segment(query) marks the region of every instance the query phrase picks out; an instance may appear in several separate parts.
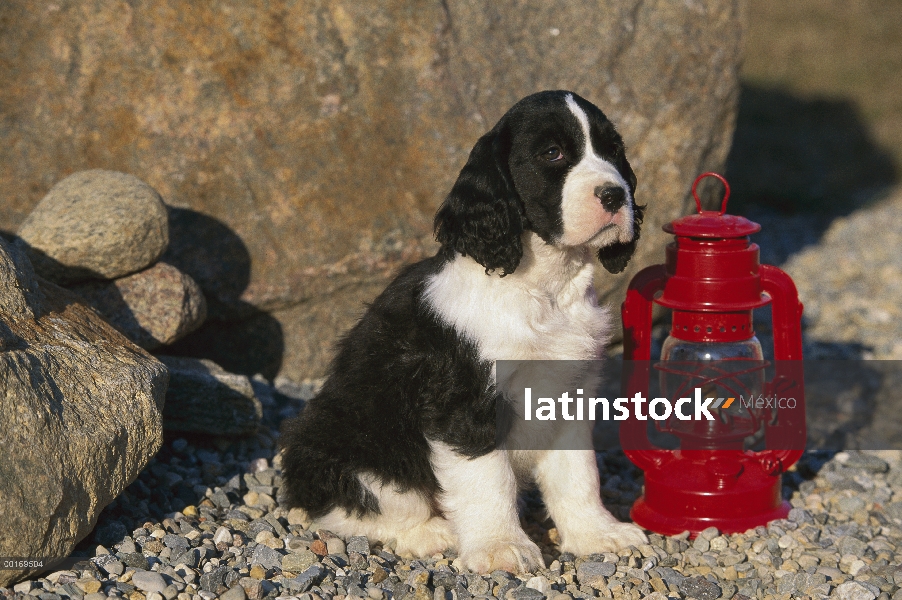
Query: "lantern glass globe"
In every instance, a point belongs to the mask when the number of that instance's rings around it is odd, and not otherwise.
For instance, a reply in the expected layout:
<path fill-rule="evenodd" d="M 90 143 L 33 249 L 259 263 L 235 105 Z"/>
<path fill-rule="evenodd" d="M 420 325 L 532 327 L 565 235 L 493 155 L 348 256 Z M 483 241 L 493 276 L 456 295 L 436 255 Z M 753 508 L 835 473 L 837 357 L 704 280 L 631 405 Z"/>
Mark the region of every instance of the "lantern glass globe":
<path fill-rule="evenodd" d="M 662 347 L 661 360 L 683 361 L 744 360 L 758 361 L 763 360 L 763 353 L 761 344 L 757 337 L 753 336 L 745 340 L 729 342 L 698 342 L 682 340 L 673 336 L 667 336 Z"/>

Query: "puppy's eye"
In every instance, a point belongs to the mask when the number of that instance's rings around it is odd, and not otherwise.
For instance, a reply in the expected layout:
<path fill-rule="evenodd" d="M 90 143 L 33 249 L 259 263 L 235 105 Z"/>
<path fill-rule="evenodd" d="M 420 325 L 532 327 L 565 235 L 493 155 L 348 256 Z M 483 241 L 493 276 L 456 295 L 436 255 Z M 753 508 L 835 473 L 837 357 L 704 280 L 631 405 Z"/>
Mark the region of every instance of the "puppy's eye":
<path fill-rule="evenodd" d="M 540 153 L 540 157 L 550 162 L 555 162 L 563 159 L 564 156 L 561 150 L 557 146 L 553 146 Z"/>

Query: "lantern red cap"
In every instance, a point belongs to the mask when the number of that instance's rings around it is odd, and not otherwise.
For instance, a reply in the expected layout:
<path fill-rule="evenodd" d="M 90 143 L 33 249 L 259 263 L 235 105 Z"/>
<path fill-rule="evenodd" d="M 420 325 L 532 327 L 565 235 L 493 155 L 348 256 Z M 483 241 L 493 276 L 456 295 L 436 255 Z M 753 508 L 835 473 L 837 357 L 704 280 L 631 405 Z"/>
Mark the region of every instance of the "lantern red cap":
<path fill-rule="evenodd" d="M 679 339 L 702 342 L 726 342 L 747 339 L 754 335 L 751 310 L 765 305 L 770 301 L 762 292 L 759 270 L 759 246 L 749 242 L 748 236 L 760 230 L 760 225 L 740 216 L 725 214 L 730 191 L 726 179 L 715 173 L 704 173 L 695 180 L 692 191 L 699 213 L 680 218 L 664 226 L 664 230 L 675 235 L 677 239 L 666 248 L 666 267 L 667 283 L 660 296 L 655 299 L 657 303 L 674 311 L 671 334 Z M 703 211 L 696 187 L 702 179 L 709 176 L 718 178 L 724 185 L 725 191 L 720 211 Z"/>
<path fill-rule="evenodd" d="M 709 172 L 701 175 L 696 179 L 692 187 L 692 193 L 695 200 L 698 213 L 679 218 L 663 226 L 663 231 L 682 237 L 732 239 L 730 238 L 742 238 L 761 230 L 760 225 L 741 216 L 725 214 L 728 200 L 730 195 L 730 187 L 725 178 L 716 173 Z M 709 176 L 717 178 L 723 183 L 725 190 L 720 211 L 706 211 L 702 209 L 700 199 L 697 192 L 697 186 L 702 179 Z"/>

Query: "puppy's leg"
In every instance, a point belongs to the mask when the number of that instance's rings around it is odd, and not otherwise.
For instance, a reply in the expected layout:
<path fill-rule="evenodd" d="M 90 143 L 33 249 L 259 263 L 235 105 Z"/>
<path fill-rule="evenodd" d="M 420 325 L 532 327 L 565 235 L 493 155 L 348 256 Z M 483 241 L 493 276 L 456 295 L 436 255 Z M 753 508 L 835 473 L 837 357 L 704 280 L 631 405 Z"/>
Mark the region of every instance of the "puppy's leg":
<path fill-rule="evenodd" d="M 433 467 L 443 492 L 441 503 L 446 516 L 451 521 L 458 540 L 460 566 L 483 574 L 499 569 L 517 573 L 529 571 L 544 565 L 540 550 L 528 537 L 520 526 L 517 511 L 517 483 L 507 453 L 497 450 L 473 459 L 461 456 L 445 444 L 431 442 Z"/>
<path fill-rule="evenodd" d="M 603 505 L 600 498 L 599 477 L 594 450 L 549 450 L 537 454 L 538 459 L 535 468 L 535 476 L 547 508 L 561 536 L 561 550 L 579 556 L 604 552 L 613 552 L 631 545 L 647 544 L 647 538 L 639 527 L 630 523 L 620 523 Z"/>
<path fill-rule="evenodd" d="M 316 521 L 317 526 L 343 536 L 362 535 L 385 542 L 395 540 L 394 550 L 402 556 L 426 557 L 456 546 L 450 523 L 442 517 L 434 516 L 428 502 L 417 492 L 400 492 L 392 486 L 383 484 L 379 479 L 369 474 L 359 475 L 360 483 L 373 494 L 379 503 L 380 512 L 359 517 L 347 514 L 343 509 L 335 509 Z"/>

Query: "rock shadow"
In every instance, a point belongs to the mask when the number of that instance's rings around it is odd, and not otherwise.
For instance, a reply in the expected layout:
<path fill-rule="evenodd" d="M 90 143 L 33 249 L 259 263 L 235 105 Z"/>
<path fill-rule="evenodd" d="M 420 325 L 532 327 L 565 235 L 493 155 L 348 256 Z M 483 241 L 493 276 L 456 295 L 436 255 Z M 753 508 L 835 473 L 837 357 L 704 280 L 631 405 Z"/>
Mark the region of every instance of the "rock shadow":
<path fill-rule="evenodd" d="M 161 260 L 174 266 L 194 279 L 204 292 L 208 305 L 208 318 L 200 328 L 173 344 L 156 350 L 162 354 L 211 359 L 228 371 L 252 376 L 258 373 L 271 380 L 277 375 L 282 364 L 284 352 L 284 334 L 281 326 L 273 316 L 240 299 L 250 281 L 251 269 L 250 253 L 241 238 L 224 223 L 213 217 L 190 209 L 169 207 L 170 243 Z"/>
<path fill-rule="evenodd" d="M 759 85 L 747 81 L 742 83 L 736 129 L 725 172 L 732 189 L 729 211 L 747 216 L 762 225 L 762 232 L 751 237 L 762 247 L 762 262 L 778 265 L 805 247 L 817 243 L 832 221 L 880 200 L 891 186 L 899 182 L 901 170 L 890 152 L 875 141 L 856 103 L 850 99 L 820 97 L 804 98 L 781 89 Z"/>

